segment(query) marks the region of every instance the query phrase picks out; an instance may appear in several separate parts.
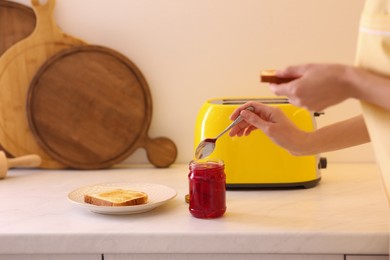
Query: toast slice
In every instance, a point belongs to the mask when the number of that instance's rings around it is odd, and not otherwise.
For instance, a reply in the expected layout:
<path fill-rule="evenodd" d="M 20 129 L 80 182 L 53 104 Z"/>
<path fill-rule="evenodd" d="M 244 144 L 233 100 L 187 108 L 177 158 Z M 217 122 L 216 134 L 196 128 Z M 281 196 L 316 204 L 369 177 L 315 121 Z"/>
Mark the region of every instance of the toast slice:
<path fill-rule="evenodd" d="M 144 192 L 130 190 L 119 189 L 98 193 L 84 194 L 84 202 L 95 205 L 100 206 L 113 206 L 111 207 L 120 206 L 128 206 L 139 205 L 147 203 L 148 199 L 148 195 Z"/>
<path fill-rule="evenodd" d="M 272 70 L 265 70 L 261 71 L 260 77 L 260 81 L 262 82 L 278 84 L 286 83 L 291 81 L 295 79 L 293 78 L 282 78 L 277 76 L 276 74 L 276 70 Z"/>

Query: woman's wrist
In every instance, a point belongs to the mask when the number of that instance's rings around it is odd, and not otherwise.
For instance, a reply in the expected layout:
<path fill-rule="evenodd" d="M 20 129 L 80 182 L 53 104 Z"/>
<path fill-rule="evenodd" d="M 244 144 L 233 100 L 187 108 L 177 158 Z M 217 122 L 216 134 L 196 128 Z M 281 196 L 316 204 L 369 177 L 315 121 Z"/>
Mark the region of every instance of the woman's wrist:
<path fill-rule="evenodd" d="M 313 139 L 313 134 L 314 136 L 315 132 L 308 132 L 300 130 L 299 130 L 295 136 L 294 140 L 289 150 L 289 151 L 292 155 L 299 156 L 303 156 L 315 154 L 315 145 L 316 145 Z"/>
<path fill-rule="evenodd" d="M 351 92 L 351 97 L 363 101 L 374 104 L 383 108 L 390 110 L 390 101 L 389 103 L 390 95 L 390 77 L 383 76 L 367 70 L 360 68 L 354 68 L 351 73 L 352 77 L 350 80 Z"/>
<path fill-rule="evenodd" d="M 344 83 L 343 81 L 345 91 L 345 95 L 349 98 L 361 99 L 362 93 L 362 86 L 361 86 L 364 80 L 364 75 L 362 74 L 366 73 L 361 69 L 353 66 L 345 66 L 344 73 L 344 74 L 340 76 L 344 79 Z"/>

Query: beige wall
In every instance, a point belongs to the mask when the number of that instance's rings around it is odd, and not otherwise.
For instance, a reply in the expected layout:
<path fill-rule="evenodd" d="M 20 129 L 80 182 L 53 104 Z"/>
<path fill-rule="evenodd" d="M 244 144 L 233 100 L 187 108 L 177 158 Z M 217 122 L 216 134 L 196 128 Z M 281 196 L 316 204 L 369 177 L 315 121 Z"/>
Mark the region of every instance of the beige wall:
<path fill-rule="evenodd" d="M 195 118 L 202 103 L 209 98 L 229 96 L 271 95 L 266 86 L 257 82 L 260 69 L 279 68 L 292 64 L 310 62 L 329 62 L 353 64 L 359 18 L 364 0 L 156 0 L 57 0 L 55 18 L 62 29 L 67 33 L 81 38 L 92 44 L 102 45 L 118 50 L 130 58 L 143 72 L 149 84 L 152 93 L 154 112 L 151 126 L 149 133 L 151 137 L 166 136 L 174 140 L 179 150 L 178 162 L 188 162 L 193 157 L 193 135 Z M 318 125 L 322 126 L 348 117 L 360 113 L 360 107 L 356 101 L 348 101 L 325 111 L 326 115 L 318 119 Z M 342 151 L 325 154 L 331 162 L 348 161 L 374 161 L 370 145 L 364 145 L 359 147 Z M 133 162 L 146 162 L 144 150 L 142 150 L 137 152 L 127 160 Z M 17 2 L 29 4 L 28 0 L 18 0 Z"/>

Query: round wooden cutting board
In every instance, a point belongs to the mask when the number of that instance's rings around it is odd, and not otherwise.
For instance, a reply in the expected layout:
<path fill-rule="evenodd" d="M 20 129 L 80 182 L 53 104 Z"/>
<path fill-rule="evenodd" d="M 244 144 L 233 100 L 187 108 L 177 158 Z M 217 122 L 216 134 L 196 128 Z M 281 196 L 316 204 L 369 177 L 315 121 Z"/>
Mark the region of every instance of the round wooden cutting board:
<path fill-rule="evenodd" d="M 125 159 L 139 147 L 146 147 L 149 160 L 157 167 L 166 167 L 175 161 L 177 153 L 176 146 L 167 138 L 162 137 L 152 140 L 147 136 L 152 114 L 152 100 L 148 85 L 140 70 L 125 56 L 109 48 L 89 45 L 71 48 L 60 52 L 48 60 L 39 70 L 30 85 L 27 101 L 27 110 L 30 127 L 38 142 L 46 152 L 58 161 L 73 168 L 82 169 L 97 169 L 109 167 Z"/>
<path fill-rule="evenodd" d="M 16 157 L 28 154 L 38 154 L 42 159 L 41 168 L 63 168 L 66 166 L 54 159 L 50 156 L 39 146 L 30 130 L 26 114 L 26 101 L 29 84 L 40 67 L 47 59 L 62 50 L 75 46 L 86 45 L 83 41 L 65 34 L 58 28 L 53 19 L 53 12 L 55 4 L 55 0 L 46 0 L 46 4 L 41 4 L 39 0 L 32 0 L 33 8 L 37 18 L 35 28 L 31 35 L 10 47 L 0 58 L 0 144 L 11 154 Z"/>
<path fill-rule="evenodd" d="M 32 33 L 35 27 L 36 21 L 36 17 L 33 10 L 29 7 L 18 3 L 2 0 L 0 0 L 0 56 L 10 47 L 17 42 L 25 38 Z"/>
<path fill-rule="evenodd" d="M 0 56 L 9 48 L 14 44 L 19 41 L 25 38 L 32 33 L 35 27 L 36 21 L 36 17 L 32 8 L 26 6 L 21 4 L 4 0 L 0 0 Z M 0 150 L 4 151 L 8 158 L 13 156 L 10 154 L 0 145 Z"/>

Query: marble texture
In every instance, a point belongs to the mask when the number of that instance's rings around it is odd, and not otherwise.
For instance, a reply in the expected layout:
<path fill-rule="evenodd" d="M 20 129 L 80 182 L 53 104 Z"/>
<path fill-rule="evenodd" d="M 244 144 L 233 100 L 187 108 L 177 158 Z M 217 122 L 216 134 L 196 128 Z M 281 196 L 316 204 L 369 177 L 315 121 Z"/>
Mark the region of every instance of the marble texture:
<path fill-rule="evenodd" d="M 69 253 L 73 254 L 164 253 L 234 253 L 291 254 L 388 254 L 390 214 L 387 201 L 377 166 L 372 164 L 329 164 L 327 169 L 322 171 L 322 180 L 318 186 L 311 189 L 236 191 L 227 191 L 227 211 L 224 217 L 211 220 L 196 219 L 190 215 L 184 197 L 188 192 L 187 165 L 174 165 L 167 169 L 156 169 L 151 166 L 119 166 L 114 169 L 94 171 L 60 170 L 28 170 L 16 169 L 10 170 L 6 179 L 0 181 L 0 254 L 54 254 Z M 81 186 L 107 182 L 121 182 L 154 183 L 167 185 L 179 191 L 177 197 L 162 206 L 143 214 L 119 216 L 96 214 L 71 203 L 66 199 L 69 192 Z"/>

